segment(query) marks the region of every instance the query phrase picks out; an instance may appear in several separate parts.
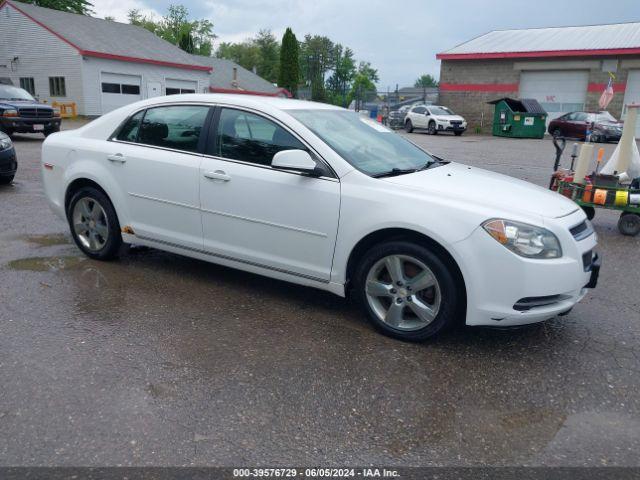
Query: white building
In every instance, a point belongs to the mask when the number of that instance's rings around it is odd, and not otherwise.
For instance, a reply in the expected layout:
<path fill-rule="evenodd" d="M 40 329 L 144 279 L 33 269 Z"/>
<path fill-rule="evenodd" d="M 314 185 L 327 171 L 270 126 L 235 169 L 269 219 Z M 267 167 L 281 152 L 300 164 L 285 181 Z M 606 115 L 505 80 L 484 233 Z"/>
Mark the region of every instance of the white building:
<path fill-rule="evenodd" d="M 80 115 L 99 115 L 129 103 L 154 96 L 177 93 L 209 92 L 212 67 L 141 27 L 75 14 L 67 13 L 9 0 L 0 0 L 0 79 L 26 89 L 41 100 L 47 102 L 75 102 Z"/>

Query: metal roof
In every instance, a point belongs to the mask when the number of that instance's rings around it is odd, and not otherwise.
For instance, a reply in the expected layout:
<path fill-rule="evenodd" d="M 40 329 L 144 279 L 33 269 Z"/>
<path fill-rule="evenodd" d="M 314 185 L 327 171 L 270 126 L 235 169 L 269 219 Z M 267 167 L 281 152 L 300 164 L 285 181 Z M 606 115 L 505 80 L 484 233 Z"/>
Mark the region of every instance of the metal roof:
<path fill-rule="evenodd" d="M 497 30 L 482 35 L 437 55 L 441 59 L 470 58 L 500 58 L 509 57 L 589 55 L 604 54 L 640 54 L 640 22 L 601 25 L 560 27 L 510 30 Z"/>
<path fill-rule="evenodd" d="M 189 54 L 141 27 L 87 16 L 59 11 L 24 3 L 15 3 L 11 1 L 0 1 L 0 8 L 5 3 L 49 31 L 68 44 L 75 48 L 83 55 L 127 61 L 137 61 L 158 64 L 180 68 L 188 68 L 208 71 L 211 67 L 198 61 Z"/>
<path fill-rule="evenodd" d="M 198 62 L 211 66 L 213 69 L 210 79 L 210 85 L 212 89 L 235 90 L 239 90 L 276 95 L 282 93 L 282 89 L 276 86 L 251 71 L 244 68 L 233 61 L 225 59 L 192 55 Z M 236 81 L 234 84 L 233 71 L 236 67 Z"/>

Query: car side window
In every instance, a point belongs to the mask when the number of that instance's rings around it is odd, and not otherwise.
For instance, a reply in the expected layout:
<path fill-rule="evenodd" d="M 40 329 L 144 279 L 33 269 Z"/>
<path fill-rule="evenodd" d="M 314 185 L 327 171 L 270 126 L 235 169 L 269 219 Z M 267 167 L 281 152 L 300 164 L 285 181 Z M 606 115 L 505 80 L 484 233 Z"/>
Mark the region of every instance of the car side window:
<path fill-rule="evenodd" d="M 270 165 L 274 155 L 280 151 L 294 149 L 308 150 L 299 140 L 279 125 L 261 116 L 239 110 L 223 108 L 220 113 L 216 134 L 215 155 L 224 158 L 243 161 L 261 165 Z"/>
<path fill-rule="evenodd" d="M 571 114 L 567 114 L 565 120 L 569 121 L 573 121 L 576 120 L 576 113 L 569 113 Z"/>
<path fill-rule="evenodd" d="M 415 108 L 414 108 L 413 112 L 419 114 L 424 114 L 426 110 L 424 107 L 417 107 Z"/>
<path fill-rule="evenodd" d="M 588 119 L 588 114 L 587 114 L 583 112 L 579 112 L 573 115 L 575 115 L 575 116 L 574 120 L 579 121 L 587 121 Z"/>
<path fill-rule="evenodd" d="M 139 129 L 142 119 L 144 115 L 145 110 L 138 112 L 129 118 L 118 133 L 117 140 L 131 142 L 135 142 L 137 139 Z"/>
<path fill-rule="evenodd" d="M 176 105 L 171 106 L 154 107 L 147 110 L 140 126 L 137 143 L 191 152 L 197 152 L 198 144 L 204 123 L 210 107 L 193 105 Z"/>

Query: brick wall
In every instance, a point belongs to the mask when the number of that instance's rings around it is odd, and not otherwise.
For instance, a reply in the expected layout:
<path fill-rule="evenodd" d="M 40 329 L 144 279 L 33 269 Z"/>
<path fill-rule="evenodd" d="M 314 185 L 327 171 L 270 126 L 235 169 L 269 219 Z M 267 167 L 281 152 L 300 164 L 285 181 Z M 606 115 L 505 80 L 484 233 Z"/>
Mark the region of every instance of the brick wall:
<path fill-rule="evenodd" d="M 542 61 L 545 70 L 566 70 L 569 64 L 577 69 L 589 69 L 589 84 L 606 84 L 609 78 L 607 72 L 603 72 L 600 63 L 604 58 L 590 57 L 581 58 L 545 59 L 531 59 L 441 60 L 439 103 L 448 106 L 466 118 L 469 123 L 471 132 L 483 124 L 483 132 L 490 132 L 494 107 L 486 102 L 507 96 L 518 99 L 518 87 L 520 80 L 520 73 L 529 62 L 534 70 L 540 70 Z M 615 95 L 608 109 L 615 116 L 619 117 L 622 111 L 624 94 L 619 88 L 614 87 Z M 585 108 L 589 110 L 599 110 L 598 103 L 602 90 L 587 92 Z M 628 68 L 622 68 L 619 60 L 615 84 L 626 84 Z M 583 63 L 589 67 L 579 66 Z M 470 87 L 465 89 L 462 85 Z"/>

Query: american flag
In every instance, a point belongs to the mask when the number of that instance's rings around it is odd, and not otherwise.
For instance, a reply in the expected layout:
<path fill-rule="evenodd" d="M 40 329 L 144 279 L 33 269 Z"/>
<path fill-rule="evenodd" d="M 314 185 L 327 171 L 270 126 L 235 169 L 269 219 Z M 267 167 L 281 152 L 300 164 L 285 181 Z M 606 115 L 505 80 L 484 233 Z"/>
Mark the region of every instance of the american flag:
<path fill-rule="evenodd" d="M 608 83 L 599 100 L 599 105 L 602 110 L 606 110 L 606 109 L 613 98 L 614 94 L 613 87 L 613 80 L 610 76 Z"/>

